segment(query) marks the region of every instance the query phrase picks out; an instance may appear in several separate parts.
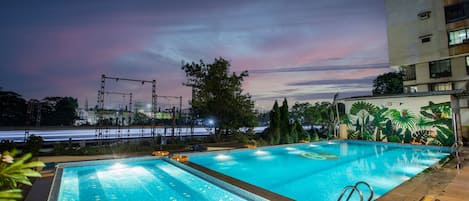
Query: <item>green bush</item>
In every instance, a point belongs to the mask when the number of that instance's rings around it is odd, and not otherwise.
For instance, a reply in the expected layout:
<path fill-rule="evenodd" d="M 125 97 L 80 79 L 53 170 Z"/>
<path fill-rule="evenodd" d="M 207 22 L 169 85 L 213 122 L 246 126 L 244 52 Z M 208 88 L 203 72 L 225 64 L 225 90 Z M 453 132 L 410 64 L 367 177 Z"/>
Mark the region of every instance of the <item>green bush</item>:
<path fill-rule="evenodd" d="M 311 141 L 319 141 L 319 137 L 317 133 L 313 133 L 312 136 Z"/>
<path fill-rule="evenodd" d="M 311 141 L 311 137 L 308 132 L 303 132 L 301 136 L 300 140 Z"/>
<path fill-rule="evenodd" d="M 249 140 L 248 135 L 247 137 L 244 133 L 238 132 L 240 133 L 236 133 L 235 136 L 235 140 L 240 143 L 245 144 L 249 142 Z"/>
<path fill-rule="evenodd" d="M 24 148 L 23 149 L 23 153 L 30 153 L 35 156 L 39 154 L 39 151 L 42 147 L 43 143 L 43 139 L 41 136 L 37 136 L 33 134 L 28 137 Z"/>

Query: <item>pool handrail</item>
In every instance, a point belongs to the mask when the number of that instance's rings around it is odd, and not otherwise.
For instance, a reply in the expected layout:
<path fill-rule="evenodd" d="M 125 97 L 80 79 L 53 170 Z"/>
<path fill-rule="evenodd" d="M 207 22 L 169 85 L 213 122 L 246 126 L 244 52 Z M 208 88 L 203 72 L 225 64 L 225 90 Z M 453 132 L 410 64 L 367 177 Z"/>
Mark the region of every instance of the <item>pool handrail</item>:
<path fill-rule="evenodd" d="M 351 191 L 348 196 L 346 200 L 347 201 L 351 198 L 352 194 L 356 191 L 358 192 L 360 197 L 360 201 L 363 201 L 363 195 L 362 191 L 358 188 L 358 185 L 363 184 L 367 186 L 370 191 L 370 194 L 367 201 L 371 201 L 374 195 L 374 191 L 372 187 L 367 182 L 363 181 L 357 181 L 354 186 L 348 186 L 344 187 L 343 192 L 342 190 L 340 197 L 339 195 L 338 201 L 340 201 L 345 193 L 348 189 L 351 189 Z"/>

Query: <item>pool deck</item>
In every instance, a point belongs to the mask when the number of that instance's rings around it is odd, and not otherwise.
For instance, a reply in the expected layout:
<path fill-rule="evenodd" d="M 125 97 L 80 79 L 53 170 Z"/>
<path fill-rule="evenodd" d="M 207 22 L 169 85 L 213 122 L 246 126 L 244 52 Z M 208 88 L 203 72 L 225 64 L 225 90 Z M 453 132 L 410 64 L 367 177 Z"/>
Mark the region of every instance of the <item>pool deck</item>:
<path fill-rule="evenodd" d="M 464 147 L 462 151 L 462 168 L 458 174 L 456 167 L 456 160 L 453 159 L 441 167 L 420 174 L 389 192 L 377 200 L 383 201 L 454 201 L 469 200 L 469 147 Z M 42 171 L 43 177 L 36 180 L 26 197 L 25 201 L 46 201 L 52 183 L 53 171 L 51 169 Z M 262 196 L 266 196 L 269 200 L 291 200 L 291 199 L 254 186 L 241 181 L 231 181 L 229 177 L 216 172 L 211 175 L 220 179 Z M 108 159 L 130 157 L 121 155 L 103 155 L 99 156 L 76 156 L 44 157 L 39 159 L 44 162 L 64 162 L 89 160 Z M 194 168 L 197 164 L 191 165 Z M 243 187 L 238 185 L 247 185 Z"/>
<path fill-rule="evenodd" d="M 443 166 L 420 174 L 408 181 L 400 185 L 377 200 L 378 201 L 454 201 L 469 200 L 469 147 L 464 147 L 461 154 L 462 168 L 459 173 L 456 167 L 457 161 L 453 159 Z"/>

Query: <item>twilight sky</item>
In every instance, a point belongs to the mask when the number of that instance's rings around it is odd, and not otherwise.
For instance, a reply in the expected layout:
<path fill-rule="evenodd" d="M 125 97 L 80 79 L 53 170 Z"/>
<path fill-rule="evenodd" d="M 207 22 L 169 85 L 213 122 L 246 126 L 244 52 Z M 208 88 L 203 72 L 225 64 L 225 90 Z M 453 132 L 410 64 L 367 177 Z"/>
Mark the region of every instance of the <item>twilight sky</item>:
<path fill-rule="evenodd" d="M 182 96 L 185 104 L 190 98 L 190 89 L 182 85 L 186 78 L 180 66 L 182 61 L 189 62 L 203 60 L 208 63 L 218 56 L 231 61 L 231 70 L 237 72 L 248 69 L 250 76 L 243 84 L 245 91 L 251 94 L 258 108 L 271 109 L 274 100 L 281 100 L 286 96 L 291 106 L 295 102 L 330 100 L 337 91 L 340 97 L 371 94 L 372 81 L 378 75 L 389 71 L 384 0 L 279 0 L 267 1 L 237 0 L 233 1 L 207 0 L 188 1 L 182 0 L 110 1 L 0 1 L 0 88 L 17 92 L 27 98 L 41 99 L 47 96 L 70 96 L 78 98 L 82 107 L 87 98 L 90 106 L 95 106 L 101 75 L 157 81 L 157 94 L 168 96 Z M 132 83 L 108 81 L 106 83 L 106 91 L 133 93 L 135 101 L 151 102 L 151 86 Z M 127 101 L 123 97 L 108 95 L 105 100 L 110 104 Z M 170 104 L 173 100 L 158 100 Z"/>

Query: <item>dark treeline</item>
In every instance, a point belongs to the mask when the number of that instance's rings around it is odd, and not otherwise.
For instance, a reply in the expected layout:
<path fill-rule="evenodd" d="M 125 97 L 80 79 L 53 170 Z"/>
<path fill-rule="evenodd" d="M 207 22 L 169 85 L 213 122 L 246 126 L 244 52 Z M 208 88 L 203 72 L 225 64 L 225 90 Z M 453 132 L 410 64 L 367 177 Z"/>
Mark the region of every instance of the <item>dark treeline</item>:
<path fill-rule="evenodd" d="M 28 100 L 24 99 L 20 94 L 12 91 L 5 91 L 0 89 L 0 126 L 68 126 L 73 125 L 74 120 L 77 118 L 76 110 L 78 107 L 77 99 L 70 97 L 47 97 L 41 100 L 32 99 Z"/>

